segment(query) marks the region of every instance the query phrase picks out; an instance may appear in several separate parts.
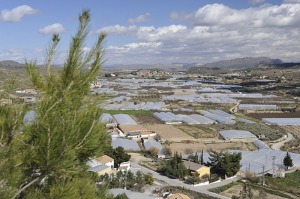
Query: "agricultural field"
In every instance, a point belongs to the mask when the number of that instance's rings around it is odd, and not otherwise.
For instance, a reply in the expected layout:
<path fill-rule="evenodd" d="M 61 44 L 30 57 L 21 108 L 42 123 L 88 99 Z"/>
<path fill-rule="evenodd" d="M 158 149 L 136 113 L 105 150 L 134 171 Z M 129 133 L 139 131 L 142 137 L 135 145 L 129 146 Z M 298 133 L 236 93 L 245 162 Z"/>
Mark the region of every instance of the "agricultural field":
<path fill-rule="evenodd" d="M 163 124 L 160 120 L 156 118 L 151 114 L 144 114 L 142 115 L 135 115 L 133 116 L 134 118 L 137 122 L 137 123 L 142 124 Z"/>
<path fill-rule="evenodd" d="M 234 182 L 236 183 L 232 183 L 226 186 L 215 188 L 211 190 L 211 191 L 227 197 L 230 198 L 232 198 L 232 196 L 239 196 L 241 191 L 243 190 L 243 183 L 239 182 Z M 278 192 L 275 191 L 275 192 L 265 189 L 261 188 L 262 187 L 251 186 L 251 191 L 253 195 L 253 198 L 259 199 L 263 198 L 268 199 L 283 199 L 288 197 L 282 197 L 285 196 L 289 196 Z"/>
<path fill-rule="evenodd" d="M 300 179 L 300 170 L 294 171 L 296 172 L 286 174 L 286 177 L 284 178 L 278 178 L 266 177 L 266 182 L 267 186 L 275 190 L 278 190 L 286 192 L 292 194 L 296 196 L 295 198 L 300 198 L 300 183 L 299 185 Z"/>
<path fill-rule="evenodd" d="M 212 149 L 216 151 L 229 150 L 256 150 L 256 148 L 252 143 L 234 142 L 220 142 L 214 141 L 203 143 L 205 142 L 199 142 L 193 141 L 195 142 L 189 141 L 183 141 L 180 143 L 171 143 L 169 146 L 172 152 L 177 152 L 182 154 L 186 154 L 196 152 L 201 152 L 202 150 L 206 151 Z"/>
<path fill-rule="evenodd" d="M 283 147 L 280 149 L 282 150 L 296 153 L 300 153 L 300 126 L 283 126 L 282 129 L 289 133 L 293 134 L 293 135 L 295 139 L 289 142 L 285 143 Z"/>
<path fill-rule="evenodd" d="M 251 187 L 251 191 L 253 194 L 254 198 L 280 199 L 283 198 L 300 198 L 300 170 L 296 170 L 295 172 L 286 174 L 285 178 L 273 178 L 270 176 L 266 176 L 266 186 L 262 187 L 260 183 L 261 181 L 261 176 L 257 183 L 251 182 L 246 183 Z M 230 198 L 234 195 L 239 196 L 241 190 L 243 190 L 243 182 L 239 181 L 232 183 L 224 186 L 211 189 L 210 191 L 223 195 Z"/>
<path fill-rule="evenodd" d="M 155 131 L 155 132 L 161 136 L 161 138 L 166 140 L 173 141 L 177 141 L 195 139 L 190 135 L 189 135 L 183 131 L 176 127 L 171 125 L 161 124 L 156 124 L 154 125 L 148 124 L 143 125 L 149 130 Z"/>
<path fill-rule="evenodd" d="M 296 112 L 279 113 L 247 113 L 246 115 L 250 117 L 257 118 L 255 119 L 270 118 L 300 118 L 300 112 L 298 111 Z"/>
<path fill-rule="evenodd" d="M 207 126 L 199 125 L 181 125 L 177 127 L 183 131 L 196 139 L 201 138 L 217 138 L 219 134 L 212 129 Z"/>

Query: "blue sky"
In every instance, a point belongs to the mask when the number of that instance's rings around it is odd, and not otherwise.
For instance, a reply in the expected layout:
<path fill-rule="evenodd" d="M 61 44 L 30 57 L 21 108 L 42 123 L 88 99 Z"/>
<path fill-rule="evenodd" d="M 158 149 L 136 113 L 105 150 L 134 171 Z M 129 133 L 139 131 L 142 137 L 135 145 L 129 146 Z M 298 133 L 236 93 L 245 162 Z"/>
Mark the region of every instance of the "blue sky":
<path fill-rule="evenodd" d="M 104 30 L 108 35 L 106 41 L 106 64 L 151 64 L 180 62 L 189 63 L 204 63 L 227 59 L 249 56 L 265 56 L 273 58 L 280 58 L 286 61 L 300 61 L 300 0 L 155 0 L 111 0 L 107 1 L 91 0 L 65 0 L 61 1 L 55 0 L 50 1 L 32 0 L 0 0 L 0 60 L 12 60 L 23 62 L 25 58 L 30 59 L 36 59 L 39 63 L 43 63 L 43 55 L 53 32 L 60 33 L 62 39 L 59 49 L 59 55 L 56 61 L 58 64 L 63 63 L 69 44 L 70 39 L 77 27 L 77 17 L 82 9 L 89 8 L 92 14 L 91 33 L 88 37 L 85 50 L 89 49 L 99 32 Z"/>

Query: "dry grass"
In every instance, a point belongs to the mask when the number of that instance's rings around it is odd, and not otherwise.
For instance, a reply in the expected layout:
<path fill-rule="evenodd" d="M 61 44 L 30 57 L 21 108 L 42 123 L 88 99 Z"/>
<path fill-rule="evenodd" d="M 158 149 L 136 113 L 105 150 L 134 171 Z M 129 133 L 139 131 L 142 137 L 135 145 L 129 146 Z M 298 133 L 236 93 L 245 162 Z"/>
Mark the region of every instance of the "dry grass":
<path fill-rule="evenodd" d="M 206 127 L 199 125 L 191 126 L 193 125 L 181 125 L 177 127 L 186 133 L 197 139 L 198 138 L 217 138 L 218 136 L 218 134 L 213 130 L 208 127 Z"/>
<path fill-rule="evenodd" d="M 243 188 L 244 187 L 241 184 L 235 185 L 225 191 L 220 194 L 230 198 L 234 195 L 239 196 L 240 192 Z M 275 195 L 267 193 L 266 194 L 266 199 L 282 199 L 284 198 L 276 195 Z M 252 190 L 252 191 L 254 198 L 259 198 L 259 190 L 253 189 Z"/>

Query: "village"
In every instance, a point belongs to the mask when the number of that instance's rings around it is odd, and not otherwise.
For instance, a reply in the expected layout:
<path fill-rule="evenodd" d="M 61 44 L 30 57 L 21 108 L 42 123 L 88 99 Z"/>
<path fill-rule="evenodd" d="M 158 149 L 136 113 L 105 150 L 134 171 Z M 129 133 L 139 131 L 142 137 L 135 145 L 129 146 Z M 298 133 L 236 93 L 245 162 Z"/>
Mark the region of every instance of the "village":
<path fill-rule="evenodd" d="M 221 82 L 220 76 L 207 76 L 200 77 L 183 72 L 177 73 L 157 70 L 151 71 L 143 70 L 134 75 L 130 72 L 116 75 L 112 74 L 99 77 L 91 86 L 90 93 L 94 96 L 103 99 L 99 103 L 103 113 L 99 119 L 111 140 L 111 147 L 102 157 L 91 157 L 87 164 L 89 168 L 88 171 L 96 173 L 100 177 L 99 186 L 105 182 L 111 184 L 114 175 L 122 183 L 110 187 L 118 193 L 118 187 L 145 193 L 144 197 L 154 197 L 176 198 L 176 194 L 157 187 L 166 187 L 175 184 L 179 187 L 184 187 L 200 193 L 205 197 L 224 198 L 235 195 L 217 194 L 208 190 L 243 179 L 256 178 L 267 175 L 277 178 L 284 178 L 286 173 L 295 172 L 300 166 L 299 142 L 300 115 L 298 98 L 291 97 L 269 92 L 260 93 L 244 92 L 245 88 L 239 84 Z M 240 159 L 235 162 L 239 165 L 237 170 L 220 174 L 213 163 L 213 155 L 224 156 L 224 154 L 240 155 Z M 1 101 L 2 106 L 10 104 L 14 101 L 23 101 L 30 106 L 35 104 L 39 99 L 39 94 L 33 89 L 20 89 L 15 91 L 14 98 Z M 138 189 L 134 186 L 135 182 L 127 178 L 127 175 L 143 175 L 148 180 L 143 181 Z M 182 166 L 184 174 L 174 173 L 174 167 L 170 171 L 166 170 L 168 163 Z M 35 120 L 35 111 L 28 111 L 25 116 L 24 121 L 29 123 Z M 292 162 L 289 167 L 285 165 L 284 160 L 288 155 Z M 178 162 L 171 163 L 177 156 Z M 134 192 L 128 194 L 142 194 Z"/>
<path fill-rule="evenodd" d="M 240 91 L 243 87 L 237 84 L 226 84 L 215 81 L 210 82 L 201 80 L 185 80 L 188 74 L 167 74 L 169 78 L 165 79 L 166 71 L 161 77 L 159 72 L 151 74 L 152 78 L 145 78 L 144 70 L 142 75 L 125 74 L 117 78 L 113 75 L 108 78 L 100 78 L 92 86 L 91 92 L 95 95 L 105 95 L 110 97 L 99 105 L 106 110 L 98 120 L 104 124 L 112 141 L 112 148 L 116 149 L 121 147 L 131 155 L 130 161 L 122 163 L 115 168 L 108 165 L 109 171 L 105 168 L 99 167 L 97 171 L 90 169 L 101 175 L 119 170 L 136 172 L 137 171 L 149 170 L 160 173 L 161 165 L 179 155 L 185 168 L 189 171 L 188 175 L 183 177 L 166 174 L 171 178 L 177 178 L 185 181 L 184 187 L 209 187 L 210 183 L 226 182 L 230 183 L 233 178 L 249 178 L 249 176 L 261 176 L 268 175 L 275 177 L 284 178 L 286 172 L 295 171 L 300 165 L 300 158 L 297 147 L 289 148 L 289 143 L 298 138 L 300 123 L 299 104 L 296 98 L 278 96 L 274 94 L 263 93 L 244 93 Z M 211 155 L 214 151 L 235 154 L 241 153 L 240 168 L 233 176 L 219 176 L 211 168 Z M 287 154 L 287 149 L 294 165 L 287 169 L 283 162 Z M 219 198 L 223 196 L 216 196 L 213 193 L 207 196 Z M 154 183 L 161 178 L 154 175 Z M 286 117 L 291 113 L 297 117 Z M 107 163 L 99 161 L 99 166 Z M 169 198 L 176 198 L 171 193 Z"/>

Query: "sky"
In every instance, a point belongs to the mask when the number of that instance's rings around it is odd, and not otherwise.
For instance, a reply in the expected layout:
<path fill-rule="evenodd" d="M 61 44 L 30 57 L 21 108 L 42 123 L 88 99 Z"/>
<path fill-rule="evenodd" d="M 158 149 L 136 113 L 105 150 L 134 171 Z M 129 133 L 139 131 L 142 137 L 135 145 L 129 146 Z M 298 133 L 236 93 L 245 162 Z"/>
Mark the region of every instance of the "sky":
<path fill-rule="evenodd" d="M 300 62 L 300 0 L 150 0 L 109 0 L 105 1 L 95 0 L 53 0 L 49 1 L 33 0 L 0 0 L 0 60 L 12 60 L 20 62 L 26 60 L 35 60 L 40 64 L 44 64 L 44 56 L 53 33 L 59 33 L 61 37 L 57 57 L 54 63 L 63 64 L 68 52 L 69 42 L 78 27 L 78 15 L 84 9 L 90 9 L 91 15 L 91 31 L 85 44 L 84 50 L 88 51 L 101 31 L 107 33 L 105 44 L 105 65 L 134 64 L 206 63 L 243 57 L 262 57 L 278 58 L 288 62 Z"/>

